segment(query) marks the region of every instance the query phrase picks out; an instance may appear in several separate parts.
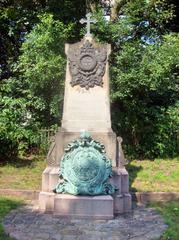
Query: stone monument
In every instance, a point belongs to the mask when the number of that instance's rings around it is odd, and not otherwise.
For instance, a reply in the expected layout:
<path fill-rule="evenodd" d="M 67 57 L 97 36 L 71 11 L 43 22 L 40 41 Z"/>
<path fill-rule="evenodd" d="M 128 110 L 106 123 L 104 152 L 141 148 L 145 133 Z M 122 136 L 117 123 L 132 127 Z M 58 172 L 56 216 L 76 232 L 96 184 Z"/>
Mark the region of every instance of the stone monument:
<path fill-rule="evenodd" d="M 121 146 L 122 141 L 121 137 L 117 137 L 111 128 L 111 122 L 109 92 L 109 72 L 108 59 L 111 49 L 110 44 L 100 44 L 95 41 L 90 32 L 90 23 L 95 21 L 90 19 L 90 14 L 87 14 L 87 20 L 82 19 L 80 23 L 87 23 L 87 33 L 79 43 L 65 45 L 65 51 L 67 58 L 64 103 L 62 121 L 60 130 L 56 134 L 55 139 L 50 148 L 47 158 L 47 166 L 42 175 L 42 190 L 39 195 L 39 207 L 42 211 L 51 212 L 60 216 L 80 217 L 98 219 L 112 219 L 114 215 L 130 211 L 131 209 L 131 196 L 129 193 L 129 182 L 128 173 L 125 168 L 126 163 Z"/>

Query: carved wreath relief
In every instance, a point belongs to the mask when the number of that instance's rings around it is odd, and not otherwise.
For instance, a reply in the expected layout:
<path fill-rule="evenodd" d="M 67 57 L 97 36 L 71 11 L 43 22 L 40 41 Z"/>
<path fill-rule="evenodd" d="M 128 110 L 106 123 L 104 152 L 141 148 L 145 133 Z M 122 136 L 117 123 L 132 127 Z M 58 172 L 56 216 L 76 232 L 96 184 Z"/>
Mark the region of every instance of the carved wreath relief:
<path fill-rule="evenodd" d="M 75 195 L 91 195 L 108 194 L 112 194 L 115 192 L 115 188 L 108 182 L 108 178 L 112 176 L 112 168 L 110 159 L 106 155 L 104 145 L 92 139 L 89 133 L 84 132 L 80 138 L 68 144 L 67 148 L 65 149 L 65 153 L 61 161 L 61 165 L 60 174 L 61 182 L 57 184 L 56 189 L 55 187 L 54 192 L 59 193 L 69 193 Z"/>
<path fill-rule="evenodd" d="M 89 41 L 87 41 L 89 40 L 85 41 L 82 47 L 76 51 L 70 52 L 68 58 L 69 56 L 69 66 L 72 79 L 70 83 L 72 87 L 76 85 L 80 85 L 80 87 L 85 88 L 88 90 L 90 87 L 94 87 L 95 85 L 103 87 L 103 83 L 102 79 L 104 75 L 107 58 L 107 53 L 105 49 L 101 48 L 95 49 Z"/>

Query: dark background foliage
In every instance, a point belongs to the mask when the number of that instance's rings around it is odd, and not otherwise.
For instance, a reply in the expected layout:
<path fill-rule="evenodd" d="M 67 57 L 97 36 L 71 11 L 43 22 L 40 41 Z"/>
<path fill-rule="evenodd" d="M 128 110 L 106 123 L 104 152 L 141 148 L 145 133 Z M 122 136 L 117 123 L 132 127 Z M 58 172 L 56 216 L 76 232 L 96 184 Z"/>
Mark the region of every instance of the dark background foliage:
<path fill-rule="evenodd" d="M 78 20 L 85 16 L 86 11 L 91 11 L 98 22 L 92 26 L 92 30 L 98 41 L 111 43 L 112 53 L 110 59 L 111 95 L 111 106 L 113 129 L 123 137 L 125 150 L 129 157 L 141 158 L 172 157 L 177 154 L 178 98 L 178 81 L 179 41 L 178 34 L 179 26 L 178 1 L 170 0 L 152 0 L 148 1 L 140 0 L 130 0 L 113 1 L 113 5 L 109 6 L 105 1 L 90 0 L 86 1 L 46 1 L 40 0 L 26 1 L 0 0 L 0 80 L 0 96 L 1 100 L 0 105 L 1 109 L 0 116 L 0 139 L 1 147 L 0 154 L 2 160 L 5 156 L 10 156 L 21 153 L 39 146 L 39 129 L 59 125 L 62 112 L 64 76 L 66 58 L 64 54 L 64 42 L 76 42 L 82 37 L 84 30 Z"/>

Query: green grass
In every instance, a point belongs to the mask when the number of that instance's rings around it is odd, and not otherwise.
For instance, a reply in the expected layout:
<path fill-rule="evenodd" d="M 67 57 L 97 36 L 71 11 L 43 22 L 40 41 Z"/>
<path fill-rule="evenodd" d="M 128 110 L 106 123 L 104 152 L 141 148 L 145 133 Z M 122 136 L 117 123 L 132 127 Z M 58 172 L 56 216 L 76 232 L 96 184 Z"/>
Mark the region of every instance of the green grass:
<path fill-rule="evenodd" d="M 130 190 L 132 191 L 145 192 L 143 191 L 170 192 L 179 192 L 179 159 L 175 158 L 176 159 L 156 159 L 155 161 L 145 160 L 141 161 L 137 160 L 133 160 L 127 167 L 129 173 L 130 183 Z M 46 164 L 43 157 L 39 158 L 35 157 L 32 159 L 19 159 L 9 162 L 0 163 L 0 188 L 16 189 L 41 190 L 41 179 L 42 173 L 45 168 Z"/>
<path fill-rule="evenodd" d="M 156 159 L 155 161 L 145 160 L 141 161 L 137 160 L 132 161 L 127 167 L 128 173 L 129 171 L 130 186 L 130 190 L 132 191 L 145 192 L 149 191 L 158 192 L 179 192 L 179 158 L 174 158 L 176 159 Z"/>
<path fill-rule="evenodd" d="M 176 159 L 156 159 L 155 161 L 145 160 L 141 161 L 137 160 L 132 161 L 127 167 L 128 172 L 129 170 L 130 184 L 130 190 L 142 192 L 146 191 L 173 192 L 179 192 L 179 159 L 175 158 Z M 41 180 L 42 172 L 45 168 L 46 164 L 43 158 L 36 158 L 30 159 L 17 159 L 13 161 L 8 162 L 0 163 L 0 188 L 19 189 L 26 189 L 41 190 Z M 158 203 L 152 204 L 161 214 L 164 218 L 169 227 L 159 240 L 179 240 L 179 200 L 166 203 Z M 0 240 L 12 240 L 12 238 L 7 237 L 4 232 L 2 225 L 2 219 L 13 209 L 22 204 L 22 201 L 13 197 L 6 197 L 0 196 Z"/>
<path fill-rule="evenodd" d="M 41 179 L 42 173 L 45 168 L 46 165 L 44 159 L 35 157 L 37 158 L 29 159 L 17 159 L 13 161 L 8 162 L 0 163 L 0 188 L 3 189 L 25 189 L 29 190 L 33 189 L 36 190 L 40 190 L 41 188 Z"/>
<path fill-rule="evenodd" d="M 154 203 L 149 205 L 153 207 L 162 215 L 165 220 L 165 221 L 168 226 L 167 230 L 166 230 L 160 238 L 160 240 L 179 240 L 179 200 L 174 200 L 176 201 L 173 201 L 165 203 Z"/>
<path fill-rule="evenodd" d="M 22 200 L 12 197 L 10 198 L 11 197 L 0 196 L 0 240 L 11 240 L 13 239 L 7 236 L 6 235 L 3 228 L 2 221 L 6 214 L 7 215 L 11 210 L 16 208 L 22 204 Z"/>

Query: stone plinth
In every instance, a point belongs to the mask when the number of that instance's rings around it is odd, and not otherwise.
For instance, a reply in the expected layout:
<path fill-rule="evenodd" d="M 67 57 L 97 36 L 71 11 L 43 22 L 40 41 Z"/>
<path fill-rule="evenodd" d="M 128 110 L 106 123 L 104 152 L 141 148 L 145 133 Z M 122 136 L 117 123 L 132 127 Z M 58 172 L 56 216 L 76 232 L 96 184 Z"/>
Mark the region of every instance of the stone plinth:
<path fill-rule="evenodd" d="M 110 181 L 113 185 L 117 187 L 118 190 L 116 192 L 113 196 L 97 196 L 97 198 L 93 197 L 85 197 L 85 201 L 80 202 L 82 203 L 89 204 L 91 207 L 94 203 L 94 199 L 95 199 L 97 204 L 99 203 L 104 204 L 99 200 L 101 199 L 105 199 L 101 197 L 111 197 L 106 200 L 113 199 L 113 213 L 116 214 L 120 214 L 125 212 L 129 212 L 131 211 L 132 203 L 132 199 L 130 194 L 129 193 L 129 178 L 128 173 L 125 168 L 121 168 L 113 167 L 113 176 L 110 180 Z M 59 168 L 55 167 L 47 167 L 44 171 L 42 175 L 42 191 L 39 196 L 40 209 L 44 211 L 57 212 L 55 211 L 63 212 L 63 211 L 60 206 L 63 206 L 59 204 L 65 203 L 64 202 L 64 201 L 69 199 L 73 199 L 72 203 L 73 201 L 75 204 L 76 199 L 80 200 L 82 198 L 84 201 L 83 196 L 78 196 L 78 198 L 75 196 L 63 194 L 59 194 L 59 195 L 52 192 L 53 189 L 55 188 L 56 184 L 51 184 L 59 181 L 56 180 L 59 178 L 57 169 Z M 77 206 L 75 207 L 80 209 L 82 205 L 74 205 Z M 59 199 L 56 202 L 56 208 L 54 204 L 55 200 L 55 199 Z M 86 217 L 87 217 L 91 218 L 89 213 Z M 103 215 L 99 215 L 103 220 Z M 70 198 L 66 196 L 70 196 L 72 198 Z M 69 201 L 69 204 L 71 204 L 71 201 Z M 57 208 L 59 207 L 59 211 Z M 79 210 L 74 210 L 77 211 Z M 58 214 L 61 215 L 63 214 Z"/>
<path fill-rule="evenodd" d="M 67 194 L 57 194 L 44 192 L 40 192 L 39 199 L 41 203 L 40 208 L 40 210 L 48 212 L 52 212 L 56 215 L 62 216 L 66 216 L 78 218 L 104 219 L 111 219 L 114 217 L 113 208 L 113 198 L 110 196 L 75 196 Z"/>
<path fill-rule="evenodd" d="M 55 137 L 55 140 L 51 147 L 51 148 L 47 157 L 48 163 L 48 165 L 53 166 L 55 166 L 59 168 L 60 161 L 64 153 L 64 150 L 68 143 L 80 137 L 80 129 L 79 132 L 74 132 L 64 131 L 64 129 L 60 129 L 57 133 Z M 97 141 L 98 141 L 103 144 L 104 144 L 107 155 L 112 161 L 112 166 L 116 167 L 117 165 L 116 159 L 118 158 L 118 162 L 123 162 L 124 160 L 123 154 L 118 155 L 118 148 L 121 148 L 118 143 L 115 132 L 109 131 L 111 132 L 90 132 L 91 136 Z"/>

